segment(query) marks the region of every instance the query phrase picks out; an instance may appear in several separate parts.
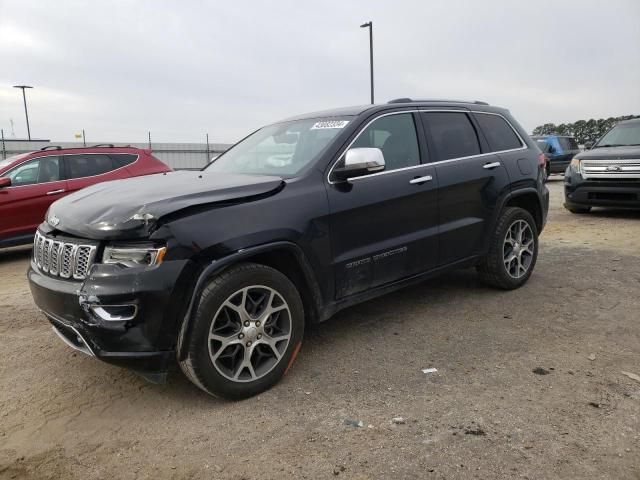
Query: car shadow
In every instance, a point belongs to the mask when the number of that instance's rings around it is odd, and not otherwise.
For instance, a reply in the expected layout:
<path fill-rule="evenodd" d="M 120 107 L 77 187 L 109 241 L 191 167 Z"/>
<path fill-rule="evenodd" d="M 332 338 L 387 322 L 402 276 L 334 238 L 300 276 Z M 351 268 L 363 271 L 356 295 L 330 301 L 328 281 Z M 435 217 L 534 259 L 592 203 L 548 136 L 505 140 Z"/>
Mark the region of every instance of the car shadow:
<path fill-rule="evenodd" d="M 564 180 L 564 175 L 562 174 L 550 174 L 552 175 L 547 178 L 547 183 L 551 182 L 552 183 L 559 182 L 563 182 Z"/>
<path fill-rule="evenodd" d="M 607 208 L 602 208 L 594 207 L 588 215 L 593 217 L 613 219 L 617 218 L 622 219 L 640 220 L 640 210 L 621 209 Z"/>
<path fill-rule="evenodd" d="M 13 247 L 2 249 L 0 249 L 0 262 L 16 261 L 21 260 L 27 259 L 31 254 L 32 249 L 31 245 L 24 245 L 26 246 Z"/>

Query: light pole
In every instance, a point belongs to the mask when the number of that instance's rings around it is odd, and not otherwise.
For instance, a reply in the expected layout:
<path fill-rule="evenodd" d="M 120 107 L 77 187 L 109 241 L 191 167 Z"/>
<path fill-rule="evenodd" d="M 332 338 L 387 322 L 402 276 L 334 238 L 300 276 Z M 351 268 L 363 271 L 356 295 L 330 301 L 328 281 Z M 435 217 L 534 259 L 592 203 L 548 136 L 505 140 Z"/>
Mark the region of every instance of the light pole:
<path fill-rule="evenodd" d="M 374 84 L 373 61 L 373 39 L 372 37 L 373 25 L 371 21 L 361 25 L 360 28 L 369 28 L 370 58 L 370 86 L 371 104 L 374 104 Z"/>
<path fill-rule="evenodd" d="M 26 99 L 25 89 L 30 89 L 34 88 L 32 86 L 22 85 L 17 85 L 13 88 L 18 88 L 22 90 L 23 98 L 25 113 L 27 127 L 28 135 L 28 140 L 31 140 L 29 121 L 27 106 Z"/>

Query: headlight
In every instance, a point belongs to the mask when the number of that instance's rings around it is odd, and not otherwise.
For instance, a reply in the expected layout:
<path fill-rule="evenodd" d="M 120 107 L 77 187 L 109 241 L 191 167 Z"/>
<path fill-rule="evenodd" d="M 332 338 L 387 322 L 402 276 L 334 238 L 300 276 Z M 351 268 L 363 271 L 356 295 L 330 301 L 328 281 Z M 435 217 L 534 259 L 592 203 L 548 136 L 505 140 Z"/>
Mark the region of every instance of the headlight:
<path fill-rule="evenodd" d="M 578 158 L 575 157 L 571 160 L 570 167 L 575 173 L 581 174 L 580 160 Z"/>
<path fill-rule="evenodd" d="M 106 246 L 104 252 L 102 262 L 106 264 L 119 264 L 128 267 L 135 267 L 159 265 L 163 260 L 166 253 L 166 247 L 139 247 L 117 246 Z"/>

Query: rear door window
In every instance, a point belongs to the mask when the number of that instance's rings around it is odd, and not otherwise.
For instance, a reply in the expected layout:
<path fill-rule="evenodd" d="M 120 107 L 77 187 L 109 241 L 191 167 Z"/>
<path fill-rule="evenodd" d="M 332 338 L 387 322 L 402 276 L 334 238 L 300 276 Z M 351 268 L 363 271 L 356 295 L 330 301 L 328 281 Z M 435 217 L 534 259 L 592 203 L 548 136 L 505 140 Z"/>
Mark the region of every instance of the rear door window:
<path fill-rule="evenodd" d="M 559 137 L 558 140 L 563 150 L 567 151 L 574 150 L 578 150 L 579 148 L 574 138 L 568 137 Z"/>
<path fill-rule="evenodd" d="M 476 131 L 467 114 L 463 112 L 424 112 L 421 114 L 430 133 L 431 141 L 436 152 L 437 160 L 445 160 L 471 156 L 480 154 L 481 150 Z"/>
<path fill-rule="evenodd" d="M 65 165 L 68 179 L 80 178 L 101 175 L 117 168 L 109 155 L 99 154 L 86 154 L 82 155 L 68 155 L 64 157 Z"/>
<path fill-rule="evenodd" d="M 493 152 L 497 152 L 515 149 L 523 147 L 522 143 L 516 133 L 503 117 L 499 115 L 476 112 L 475 117 L 488 142 L 490 147 Z"/>

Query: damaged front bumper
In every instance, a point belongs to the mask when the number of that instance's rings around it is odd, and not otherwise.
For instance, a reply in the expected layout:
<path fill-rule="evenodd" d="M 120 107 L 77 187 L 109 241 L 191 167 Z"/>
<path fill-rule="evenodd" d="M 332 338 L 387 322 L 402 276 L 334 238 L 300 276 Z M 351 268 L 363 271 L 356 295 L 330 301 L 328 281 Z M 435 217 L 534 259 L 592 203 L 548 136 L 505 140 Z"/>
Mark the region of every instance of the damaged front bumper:
<path fill-rule="evenodd" d="M 55 331 L 69 346 L 106 362 L 133 370 L 154 382 L 163 381 L 171 364 L 175 361 L 175 346 L 179 319 L 182 315 L 186 289 L 181 285 L 180 278 L 187 260 L 166 261 L 159 266 L 151 268 L 126 268 L 116 265 L 95 264 L 83 282 L 53 277 L 41 271 L 33 260 L 27 274 L 34 302 L 49 320 Z"/>

